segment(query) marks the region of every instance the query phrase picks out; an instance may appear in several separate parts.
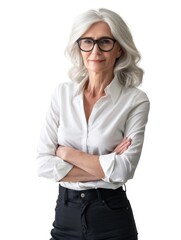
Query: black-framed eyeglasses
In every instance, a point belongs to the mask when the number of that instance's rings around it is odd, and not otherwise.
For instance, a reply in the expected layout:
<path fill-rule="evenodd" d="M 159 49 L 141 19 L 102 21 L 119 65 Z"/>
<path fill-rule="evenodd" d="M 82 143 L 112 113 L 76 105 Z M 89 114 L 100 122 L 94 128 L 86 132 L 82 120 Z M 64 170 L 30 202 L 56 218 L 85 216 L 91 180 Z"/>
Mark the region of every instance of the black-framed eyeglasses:
<path fill-rule="evenodd" d="M 103 37 L 99 39 L 95 40 L 91 38 L 87 37 L 83 38 L 79 38 L 76 42 L 77 42 L 79 47 L 81 51 L 88 52 L 92 51 L 94 47 L 95 44 L 97 44 L 99 49 L 104 52 L 108 52 L 112 50 L 116 41 L 117 40 L 107 37 Z"/>

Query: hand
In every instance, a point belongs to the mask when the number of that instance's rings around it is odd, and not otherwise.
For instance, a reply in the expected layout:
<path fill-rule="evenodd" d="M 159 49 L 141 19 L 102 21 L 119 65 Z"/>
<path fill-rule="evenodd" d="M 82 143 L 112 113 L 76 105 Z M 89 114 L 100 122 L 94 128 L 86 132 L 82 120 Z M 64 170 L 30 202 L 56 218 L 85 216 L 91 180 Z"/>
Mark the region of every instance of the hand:
<path fill-rule="evenodd" d="M 65 147 L 60 145 L 60 146 L 57 147 L 56 152 L 56 156 L 60 157 L 60 158 L 64 159 L 66 154 L 66 148 Z"/>
<path fill-rule="evenodd" d="M 121 154 L 125 152 L 131 144 L 131 139 L 126 137 L 126 138 L 123 139 L 119 145 L 117 145 L 117 146 L 114 150 L 113 152 L 116 152 L 117 154 Z"/>
<path fill-rule="evenodd" d="M 73 148 L 60 145 L 60 147 L 59 145 L 56 151 L 56 156 L 57 156 L 63 159 L 64 160 L 69 160 L 67 159 L 73 156 L 71 155 L 74 155 L 77 150 Z"/>

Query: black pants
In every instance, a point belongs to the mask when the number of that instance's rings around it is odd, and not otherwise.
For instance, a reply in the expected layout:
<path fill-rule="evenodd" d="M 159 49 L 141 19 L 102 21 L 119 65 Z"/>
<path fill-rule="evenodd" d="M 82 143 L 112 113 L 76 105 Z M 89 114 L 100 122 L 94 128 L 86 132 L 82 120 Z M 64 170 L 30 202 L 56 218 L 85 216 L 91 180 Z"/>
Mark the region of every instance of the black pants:
<path fill-rule="evenodd" d="M 81 191 L 70 190 L 59 186 L 59 194 L 55 211 L 55 220 L 53 224 L 53 228 L 51 232 L 52 240 L 137 240 L 137 232 L 133 214 L 130 204 L 128 200 L 125 192 L 122 187 L 116 190 L 104 189 L 93 189 L 89 190 Z"/>

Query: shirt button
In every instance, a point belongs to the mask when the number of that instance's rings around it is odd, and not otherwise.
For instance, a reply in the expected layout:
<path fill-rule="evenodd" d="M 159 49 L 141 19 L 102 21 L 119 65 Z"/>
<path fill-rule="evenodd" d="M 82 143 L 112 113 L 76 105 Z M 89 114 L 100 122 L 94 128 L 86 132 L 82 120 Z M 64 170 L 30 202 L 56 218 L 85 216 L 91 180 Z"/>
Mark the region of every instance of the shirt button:
<path fill-rule="evenodd" d="M 85 197 L 85 193 L 81 193 L 81 198 L 84 198 Z"/>

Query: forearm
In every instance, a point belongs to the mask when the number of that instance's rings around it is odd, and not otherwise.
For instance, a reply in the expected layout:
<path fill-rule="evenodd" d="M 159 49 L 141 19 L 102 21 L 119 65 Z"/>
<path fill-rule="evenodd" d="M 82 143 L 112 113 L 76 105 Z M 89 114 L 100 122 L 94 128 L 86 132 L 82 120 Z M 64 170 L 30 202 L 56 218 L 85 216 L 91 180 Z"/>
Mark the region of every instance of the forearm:
<path fill-rule="evenodd" d="M 75 166 L 70 170 L 70 171 L 64 178 L 59 181 L 62 182 L 81 182 L 96 181 L 101 179 L 97 177 L 96 177 L 81 169 Z"/>
<path fill-rule="evenodd" d="M 83 170 L 91 175 L 96 177 L 96 179 L 100 179 L 104 178 L 104 173 L 100 164 L 98 155 L 94 155 L 88 154 L 72 148 L 68 147 L 59 147 L 56 153 L 56 154 L 67 162 Z"/>
<path fill-rule="evenodd" d="M 98 155 L 94 155 L 88 154 L 70 147 L 59 146 L 56 151 L 56 155 L 63 159 L 67 162 L 75 166 L 80 170 L 83 170 L 83 174 L 90 174 L 81 177 L 85 177 L 85 181 L 98 180 L 103 179 L 105 176 L 104 172 L 101 166 Z M 114 150 L 117 154 L 121 154 L 129 147 L 131 143 L 131 139 L 126 138 L 121 141 L 121 142 Z M 67 175 L 65 179 L 66 180 L 70 178 L 68 177 L 75 178 L 77 182 L 77 178 L 81 173 L 81 172 L 76 176 L 71 176 Z M 77 171 L 73 169 L 72 171 Z M 93 175 L 94 177 L 92 180 Z M 90 178 L 92 179 L 88 179 L 89 178 Z"/>

